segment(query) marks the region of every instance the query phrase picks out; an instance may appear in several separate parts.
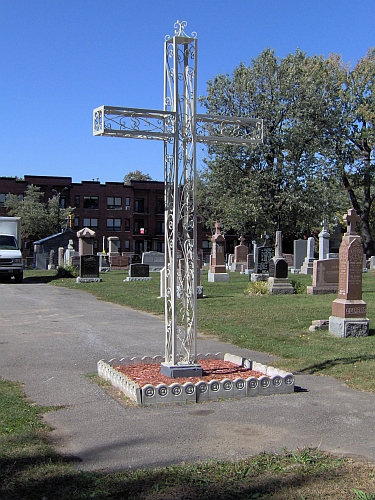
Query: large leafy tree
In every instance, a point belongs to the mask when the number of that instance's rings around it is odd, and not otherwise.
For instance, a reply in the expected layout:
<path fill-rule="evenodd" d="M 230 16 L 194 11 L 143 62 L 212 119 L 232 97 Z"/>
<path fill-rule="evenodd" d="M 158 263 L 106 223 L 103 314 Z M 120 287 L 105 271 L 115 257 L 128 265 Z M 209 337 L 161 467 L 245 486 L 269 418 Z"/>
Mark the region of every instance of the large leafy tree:
<path fill-rule="evenodd" d="M 344 65 L 338 56 L 331 61 L 345 73 L 341 94 L 343 114 L 332 135 L 331 156 L 337 170 L 338 174 L 349 196 L 351 204 L 361 218 L 362 236 L 365 250 L 368 256 L 375 255 L 374 235 L 372 230 L 372 226 L 374 221 L 371 217 L 371 208 L 375 198 L 375 47 L 368 50 L 366 56 L 360 59 L 352 71 Z"/>
<path fill-rule="evenodd" d="M 15 195 L 10 195 L 5 202 L 5 206 L 9 215 L 21 217 L 21 228 L 22 238 L 29 238 L 40 239 L 59 232 L 59 222 L 64 221 L 73 210 L 72 208 L 63 209 L 59 207 L 59 200 L 57 196 L 53 196 L 46 205 L 42 200 L 44 193 L 40 191 L 40 187 L 35 186 L 31 184 L 27 187 L 24 198 L 21 200 Z"/>
<path fill-rule="evenodd" d="M 300 50 L 281 59 L 276 57 L 275 52 L 267 48 L 248 66 L 241 64 L 234 70 L 233 75 L 219 75 L 208 82 L 207 95 L 200 99 L 209 114 L 256 117 L 264 119 L 264 143 L 254 148 L 219 146 L 210 146 L 206 165 L 201 174 L 201 187 L 199 195 L 200 213 L 211 224 L 216 218 L 220 219 L 224 230 L 235 229 L 238 233 L 247 232 L 252 228 L 257 232 L 275 230 L 279 220 L 284 231 L 293 231 L 315 227 L 330 214 L 333 207 L 337 209 L 341 193 L 339 180 L 330 175 L 331 166 L 325 159 L 325 151 L 328 145 L 329 132 L 339 120 L 342 114 L 340 95 L 344 71 L 340 65 L 333 65 L 330 61 L 318 56 L 309 57 Z"/>

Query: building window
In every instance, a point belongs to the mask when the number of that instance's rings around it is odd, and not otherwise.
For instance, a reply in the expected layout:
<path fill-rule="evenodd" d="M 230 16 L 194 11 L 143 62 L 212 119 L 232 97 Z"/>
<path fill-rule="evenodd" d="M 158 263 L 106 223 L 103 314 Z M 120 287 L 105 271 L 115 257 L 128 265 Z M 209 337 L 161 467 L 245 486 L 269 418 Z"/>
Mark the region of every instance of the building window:
<path fill-rule="evenodd" d="M 119 218 L 111 218 L 107 219 L 107 231 L 121 231 L 121 219 Z"/>
<path fill-rule="evenodd" d="M 80 195 L 75 195 L 75 207 L 78 208 L 80 207 Z"/>
<path fill-rule="evenodd" d="M 107 197 L 107 209 L 116 210 L 120 210 L 122 206 L 122 198 L 120 197 Z"/>
<path fill-rule="evenodd" d="M 88 209 L 98 209 L 99 207 L 99 197 L 97 196 L 84 196 L 83 204 L 83 208 Z"/>
<path fill-rule="evenodd" d="M 98 241 L 99 240 L 95 239 L 93 241 L 93 252 L 95 255 L 98 251 Z"/>
<path fill-rule="evenodd" d="M 125 232 L 130 232 L 130 220 L 131 219 L 127 218 L 125 220 Z"/>
<path fill-rule="evenodd" d="M 145 220 L 135 220 L 134 223 L 134 234 L 145 234 L 144 221 Z"/>
<path fill-rule="evenodd" d="M 164 242 L 157 241 L 156 244 L 156 251 L 162 253 L 164 253 Z"/>
<path fill-rule="evenodd" d="M 134 200 L 134 212 L 137 213 L 143 213 L 145 212 L 144 207 L 144 199 L 142 198 L 138 198 Z"/>
<path fill-rule="evenodd" d="M 60 208 L 66 208 L 66 196 L 64 196 L 60 195 L 59 200 L 59 204 Z"/>
<path fill-rule="evenodd" d="M 164 213 L 165 207 L 164 203 L 164 199 L 163 198 L 159 198 L 158 200 L 157 198 L 157 214 Z"/>
<path fill-rule="evenodd" d="M 75 229 L 79 228 L 79 217 L 74 217 L 73 222 L 73 226 Z"/>
<path fill-rule="evenodd" d="M 130 204 L 130 197 L 126 197 L 125 200 L 125 210 L 129 211 L 131 209 Z"/>
<path fill-rule="evenodd" d="M 164 231 L 165 225 L 164 221 L 157 221 L 157 234 L 164 234 Z"/>
<path fill-rule="evenodd" d="M 202 249 L 207 249 L 211 248 L 212 244 L 211 242 L 207 240 L 203 240 L 202 243 Z"/>
<path fill-rule="evenodd" d="M 98 218 L 84 218 L 83 221 L 83 226 L 85 227 L 89 227 L 89 228 L 94 230 L 98 229 Z"/>
<path fill-rule="evenodd" d="M 0 206 L 4 208 L 5 202 L 6 201 L 8 200 L 10 195 L 8 194 L 0 193 Z"/>
<path fill-rule="evenodd" d="M 129 252 L 130 250 L 130 240 L 125 240 L 124 245 L 124 250 L 125 252 Z"/>

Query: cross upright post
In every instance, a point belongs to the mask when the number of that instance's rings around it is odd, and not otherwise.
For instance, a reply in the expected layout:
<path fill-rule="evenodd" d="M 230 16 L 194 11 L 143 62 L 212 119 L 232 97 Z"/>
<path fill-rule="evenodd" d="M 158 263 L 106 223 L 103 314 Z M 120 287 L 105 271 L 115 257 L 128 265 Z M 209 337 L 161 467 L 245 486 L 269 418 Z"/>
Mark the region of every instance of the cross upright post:
<path fill-rule="evenodd" d="M 186 22 L 176 21 L 175 26 L 175 36 L 165 37 L 164 48 L 164 109 L 160 110 L 103 106 L 95 109 L 93 119 L 93 134 L 116 137 L 163 140 L 164 144 L 165 220 L 165 360 L 161 368 L 162 373 L 172 377 L 199 375 L 202 369 L 197 363 L 197 225 L 196 202 L 196 143 L 220 143 L 252 146 L 263 140 L 263 120 L 240 117 L 203 115 L 196 113 L 197 61 L 198 41 L 195 32 L 190 36 L 185 34 Z"/>

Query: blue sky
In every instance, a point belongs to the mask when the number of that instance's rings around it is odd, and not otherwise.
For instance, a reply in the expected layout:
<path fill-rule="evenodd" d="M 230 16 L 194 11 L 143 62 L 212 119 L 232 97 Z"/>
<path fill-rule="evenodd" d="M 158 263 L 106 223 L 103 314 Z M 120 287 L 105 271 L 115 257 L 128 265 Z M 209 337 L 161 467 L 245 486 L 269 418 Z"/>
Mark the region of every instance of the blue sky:
<path fill-rule="evenodd" d="M 165 35 L 173 35 L 176 20 L 187 21 L 186 33 L 197 32 L 199 44 L 198 75 L 198 95 L 204 95 L 207 81 L 219 73 L 231 73 L 240 62 L 247 64 L 267 47 L 275 49 L 277 55 L 283 57 L 299 48 L 309 55 L 341 54 L 344 61 L 354 65 L 375 43 L 375 0 L 369 0 L 206 0 L 102 0 L 0 0 L 0 91 L 2 123 L 0 154 L 0 176 L 48 175 L 71 176 L 74 182 L 99 178 L 100 182 L 121 181 L 127 172 L 139 169 L 157 180 L 163 180 L 163 147 L 161 142 L 92 136 L 92 109 L 103 104 L 130 107 L 163 109 L 163 44 Z M 203 158 L 205 152 L 199 149 L 198 162 Z"/>

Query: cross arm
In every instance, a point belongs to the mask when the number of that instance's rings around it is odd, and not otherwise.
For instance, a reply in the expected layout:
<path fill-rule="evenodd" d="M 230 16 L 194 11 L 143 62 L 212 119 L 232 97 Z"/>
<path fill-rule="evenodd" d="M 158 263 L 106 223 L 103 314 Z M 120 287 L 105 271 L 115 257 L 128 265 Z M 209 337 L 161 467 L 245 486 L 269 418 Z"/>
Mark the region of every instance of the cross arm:
<path fill-rule="evenodd" d="M 221 143 L 243 145 L 251 145 L 263 142 L 263 119 L 258 119 L 246 118 L 244 117 L 196 114 L 196 141 L 210 144 L 217 143 Z"/>
<path fill-rule="evenodd" d="M 173 112 L 148 109 L 128 108 L 109 106 L 101 106 L 93 110 L 93 135 L 101 135 L 119 137 L 145 139 L 170 140 L 174 137 L 174 125 L 175 121 Z"/>

